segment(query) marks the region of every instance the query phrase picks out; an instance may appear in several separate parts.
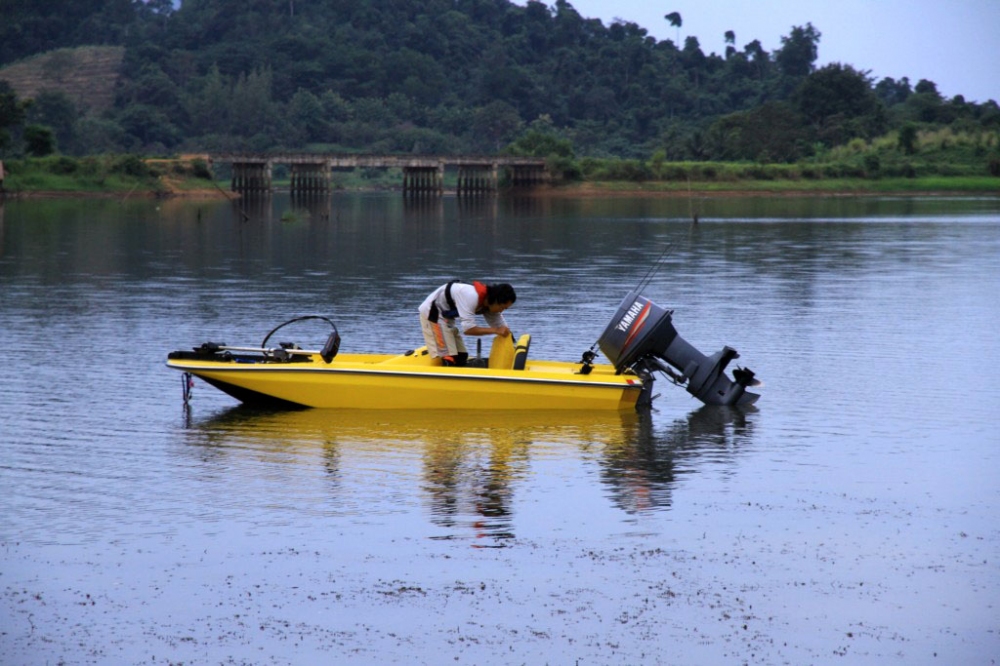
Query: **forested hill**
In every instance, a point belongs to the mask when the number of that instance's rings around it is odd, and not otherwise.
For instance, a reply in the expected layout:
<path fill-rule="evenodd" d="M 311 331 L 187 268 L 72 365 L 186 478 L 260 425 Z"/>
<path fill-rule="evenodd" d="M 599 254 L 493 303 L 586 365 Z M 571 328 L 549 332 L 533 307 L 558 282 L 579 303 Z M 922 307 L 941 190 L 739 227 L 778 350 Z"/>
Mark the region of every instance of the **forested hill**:
<path fill-rule="evenodd" d="M 607 25 L 580 15 L 569 2 L 513 4 L 507 0 L 183 0 L 176 9 L 172 0 L 51 0 L 44 2 L 0 1 L 0 66 L 61 48 L 103 45 L 125 47 L 112 109 L 99 110 L 59 90 L 60 67 L 47 64 L 52 85 L 27 106 L 0 80 L 0 152 L 25 150 L 19 134 L 28 126 L 51 128 L 63 153 L 80 154 L 115 150 L 150 153 L 196 150 L 336 149 L 353 151 L 419 153 L 496 152 L 531 129 L 569 143 L 576 154 L 647 158 L 657 150 L 668 159 L 763 159 L 794 162 L 821 147 L 877 136 L 905 124 L 952 125 L 970 131 L 1000 127 L 997 103 L 968 104 L 961 97 L 942 99 L 932 81 L 870 80 L 862 62 L 815 68 L 822 37 L 819 25 L 790 26 L 779 50 L 769 52 L 733 25 L 725 54 L 704 53 L 693 35 L 680 44 L 654 39 L 644 27 L 628 22 Z M 675 13 L 664 18 L 680 28 L 684 18 Z"/>

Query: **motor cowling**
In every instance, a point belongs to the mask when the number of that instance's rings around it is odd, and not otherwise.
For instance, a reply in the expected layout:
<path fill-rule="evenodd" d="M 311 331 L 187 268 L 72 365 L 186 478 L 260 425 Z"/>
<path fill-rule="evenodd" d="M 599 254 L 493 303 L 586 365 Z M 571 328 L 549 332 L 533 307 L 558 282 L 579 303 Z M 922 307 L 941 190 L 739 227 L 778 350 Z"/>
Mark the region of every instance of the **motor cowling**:
<path fill-rule="evenodd" d="M 615 367 L 618 373 L 630 369 L 641 375 L 651 377 L 654 371 L 663 372 L 677 383 L 685 386 L 687 391 L 707 405 L 742 406 L 753 404 L 760 396 L 746 391 L 747 387 L 755 384 L 754 372 L 740 367 L 733 372 L 734 380 L 724 372 L 731 361 L 739 357 L 737 351 L 727 346 L 711 356 L 706 356 L 679 335 L 672 322 L 673 311 L 665 310 L 637 292 L 630 292 L 623 300 L 598 341 L 601 351 Z"/>

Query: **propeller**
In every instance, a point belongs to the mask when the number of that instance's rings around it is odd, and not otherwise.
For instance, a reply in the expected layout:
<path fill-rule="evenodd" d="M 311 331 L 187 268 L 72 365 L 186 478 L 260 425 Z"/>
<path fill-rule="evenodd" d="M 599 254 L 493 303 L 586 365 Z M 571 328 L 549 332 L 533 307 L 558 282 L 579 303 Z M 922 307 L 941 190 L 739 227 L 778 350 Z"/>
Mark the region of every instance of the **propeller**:
<path fill-rule="evenodd" d="M 733 371 L 733 376 L 736 382 L 741 385 L 748 388 L 754 388 L 763 386 L 763 382 L 755 377 L 755 373 L 747 368 L 736 367 Z"/>

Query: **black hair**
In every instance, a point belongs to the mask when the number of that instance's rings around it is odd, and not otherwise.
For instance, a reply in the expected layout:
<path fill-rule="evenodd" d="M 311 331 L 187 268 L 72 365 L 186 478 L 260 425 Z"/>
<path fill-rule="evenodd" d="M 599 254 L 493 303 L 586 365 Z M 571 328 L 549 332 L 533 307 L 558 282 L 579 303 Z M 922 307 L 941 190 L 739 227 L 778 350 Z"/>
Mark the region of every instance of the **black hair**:
<path fill-rule="evenodd" d="M 516 300 L 516 294 L 513 287 L 509 284 L 505 283 L 487 285 L 486 299 L 489 304 L 502 304 L 509 303 L 513 304 Z"/>

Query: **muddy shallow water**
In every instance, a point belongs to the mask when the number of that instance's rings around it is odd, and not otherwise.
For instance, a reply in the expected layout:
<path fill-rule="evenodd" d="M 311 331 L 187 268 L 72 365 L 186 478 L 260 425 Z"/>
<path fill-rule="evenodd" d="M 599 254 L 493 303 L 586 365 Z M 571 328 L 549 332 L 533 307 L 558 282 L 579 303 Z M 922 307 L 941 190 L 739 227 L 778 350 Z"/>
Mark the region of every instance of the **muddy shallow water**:
<path fill-rule="evenodd" d="M 994 360 L 1000 356 L 1000 199 L 699 200 L 700 225 L 690 225 L 690 202 L 677 200 L 453 200 L 404 206 L 397 195 L 340 195 L 308 205 L 281 197 L 247 207 L 250 220 L 224 202 L 13 202 L 0 216 L 0 328 L 8 345 L 0 373 L 0 658 L 3 664 L 307 663 L 412 664 L 995 663 L 1000 653 L 1000 397 Z M 164 367 L 166 352 L 212 340 L 254 344 L 283 319 L 310 312 L 333 315 L 350 351 L 392 351 L 420 344 L 415 308 L 424 294 L 449 277 L 509 279 L 520 295 L 508 318 L 516 332 L 532 332 L 532 356 L 574 360 L 593 343 L 624 293 L 662 256 L 646 295 L 672 310 L 679 333 L 707 354 L 730 344 L 765 383 L 758 407 L 745 411 L 705 408 L 665 380 L 650 414 L 428 413 L 253 412 L 199 382 L 190 408 L 182 405 L 180 376 Z M 302 343 L 320 334 L 305 327 Z"/>

